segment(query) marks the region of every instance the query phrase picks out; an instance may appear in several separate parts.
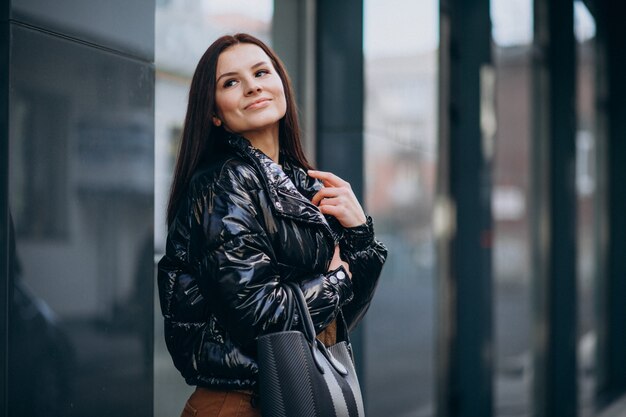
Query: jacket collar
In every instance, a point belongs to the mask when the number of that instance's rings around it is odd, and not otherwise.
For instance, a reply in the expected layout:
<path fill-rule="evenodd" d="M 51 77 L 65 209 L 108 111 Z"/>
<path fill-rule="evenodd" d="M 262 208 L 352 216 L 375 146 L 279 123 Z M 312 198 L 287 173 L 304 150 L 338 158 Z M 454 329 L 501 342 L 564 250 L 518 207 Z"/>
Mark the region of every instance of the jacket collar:
<path fill-rule="evenodd" d="M 273 211 L 277 214 L 295 220 L 322 225 L 333 235 L 326 219 L 319 210 L 309 199 L 322 187 L 319 182 L 307 176 L 304 170 L 292 164 L 287 158 L 283 158 L 283 168 L 257 148 L 253 147 L 247 139 L 237 134 L 226 133 L 227 143 L 239 153 L 244 159 L 252 164 L 260 173 L 260 178 L 266 187 L 272 203 Z"/>

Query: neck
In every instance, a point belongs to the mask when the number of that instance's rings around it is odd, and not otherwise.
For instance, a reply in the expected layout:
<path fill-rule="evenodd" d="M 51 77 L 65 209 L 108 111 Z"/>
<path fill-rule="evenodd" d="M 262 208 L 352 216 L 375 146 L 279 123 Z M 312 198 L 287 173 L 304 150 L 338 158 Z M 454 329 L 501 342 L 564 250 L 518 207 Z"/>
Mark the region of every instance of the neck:
<path fill-rule="evenodd" d="M 249 132 L 243 135 L 247 139 L 250 141 L 251 145 L 261 151 L 275 162 L 279 163 L 279 148 L 278 127 L 278 123 L 271 128 L 260 131 Z"/>

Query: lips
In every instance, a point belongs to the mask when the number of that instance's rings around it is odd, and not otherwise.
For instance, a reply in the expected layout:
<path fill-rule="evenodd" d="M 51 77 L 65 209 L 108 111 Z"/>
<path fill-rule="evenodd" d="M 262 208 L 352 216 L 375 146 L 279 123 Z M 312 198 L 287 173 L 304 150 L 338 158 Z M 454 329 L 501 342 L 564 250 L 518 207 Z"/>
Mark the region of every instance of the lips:
<path fill-rule="evenodd" d="M 248 110 L 249 109 L 253 109 L 259 107 L 263 105 L 263 103 L 269 102 L 272 99 L 266 98 L 261 98 L 257 100 L 256 100 L 253 102 L 247 105 L 246 105 L 244 109 Z"/>

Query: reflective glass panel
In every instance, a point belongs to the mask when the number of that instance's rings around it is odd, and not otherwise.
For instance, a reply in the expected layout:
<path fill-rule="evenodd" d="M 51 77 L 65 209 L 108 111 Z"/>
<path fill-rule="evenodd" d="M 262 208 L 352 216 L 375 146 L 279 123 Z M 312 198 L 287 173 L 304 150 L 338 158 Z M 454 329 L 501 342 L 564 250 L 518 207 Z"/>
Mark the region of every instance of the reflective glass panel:
<path fill-rule="evenodd" d="M 435 324 L 436 300 L 434 242 L 431 225 L 436 169 L 438 2 L 433 0 L 405 1 L 366 0 L 364 17 L 365 89 L 365 159 L 366 209 L 375 219 L 377 236 L 389 247 L 389 255 L 375 296 L 365 322 L 365 374 L 362 378 L 367 395 L 367 415 L 375 417 L 398 416 L 434 416 L 435 358 Z"/>
<path fill-rule="evenodd" d="M 10 130 L 9 203 L 12 215 L 11 254 L 10 258 L 12 290 L 10 310 L 9 379 L 9 415 L 13 417 L 44 416 L 151 416 L 152 412 L 153 176 L 154 157 L 153 136 L 153 68 L 150 64 L 28 28 L 14 25 L 12 35 L 9 120 Z"/>
<path fill-rule="evenodd" d="M 121 0 L 94 1 L 76 0 L 11 0 L 11 18 L 17 21 L 92 43 L 126 53 L 132 54 L 151 61 L 154 56 L 154 0 L 135 0 L 131 1 Z"/>
<path fill-rule="evenodd" d="M 531 96 L 532 0 L 492 0 L 491 7 L 494 45 L 493 58 L 497 78 L 496 89 L 496 106 L 497 132 L 493 172 L 492 208 L 494 227 L 493 264 L 494 300 L 493 304 L 495 353 L 494 374 L 494 408 L 496 416 L 530 415 L 532 385 L 532 357 L 530 281 L 529 228 L 529 150 L 531 130 L 530 100 Z"/>
<path fill-rule="evenodd" d="M 595 55 L 595 21 L 582 1 L 575 1 L 574 6 L 575 18 L 574 22 L 577 45 L 577 83 L 576 87 L 577 99 L 576 168 L 576 188 L 578 200 L 577 215 L 578 231 L 577 235 L 578 311 L 578 350 L 579 416 L 584 417 L 593 415 L 595 382 L 597 330 L 594 311 L 595 269 L 598 262 L 594 252 L 594 200 L 596 196 L 596 128 L 595 105 L 596 98 L 595 77 L 596 60 Z"/>

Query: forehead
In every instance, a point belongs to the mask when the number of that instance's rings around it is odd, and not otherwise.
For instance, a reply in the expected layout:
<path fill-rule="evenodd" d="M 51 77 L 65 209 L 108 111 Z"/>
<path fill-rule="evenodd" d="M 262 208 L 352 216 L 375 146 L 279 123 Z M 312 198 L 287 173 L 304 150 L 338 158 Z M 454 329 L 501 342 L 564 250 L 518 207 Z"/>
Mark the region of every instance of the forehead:
<path fill-rule="evenodd" d="M 271 61 L 268 55 L 257 45 L 248 43 L 240 43 L 232 46 L 223 51 L 219 56 L 217 64 L 217 77 L 224 73 L 231 72 L 239 72 L 250 68 L 260 62 L 265 61 L 271 64 Z"/>

